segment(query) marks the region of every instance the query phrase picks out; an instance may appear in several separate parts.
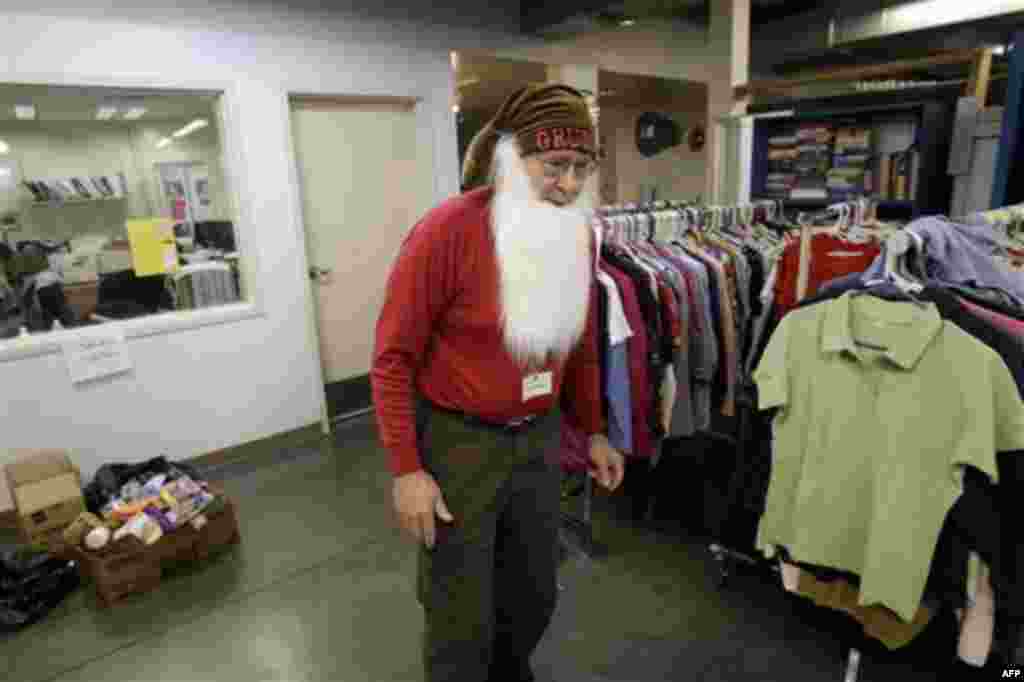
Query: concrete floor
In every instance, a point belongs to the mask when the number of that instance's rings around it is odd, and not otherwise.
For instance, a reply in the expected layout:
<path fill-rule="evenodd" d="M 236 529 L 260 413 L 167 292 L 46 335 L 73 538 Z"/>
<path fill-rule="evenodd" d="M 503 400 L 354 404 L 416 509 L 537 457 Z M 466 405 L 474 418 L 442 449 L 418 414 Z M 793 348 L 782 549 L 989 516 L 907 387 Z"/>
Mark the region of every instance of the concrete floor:
<path fill-rule="evenodd" d="M 334 441 L 280 452 L 256 452 L 245 463 L 210 472 L 239 501 L 243 544 L 197 567 L 168 576 L 158 592 L 131 598 L 112 610 L 99 610 L 90 587 L 82 588 L 38 625 L 0 640 L 0 679 L 9 682 L 118 682 L 261 681 L 400 682 L 421 680 L 418 650 L 422 616 L 413 594 L 414 552 L 390 522 L 390 481 L 370 418 L 341 425 Z M 611 555 L 596 563 L 576 556 L 564 565 L 562 598 L 553 625 L 537 653 L 535 666 L 539 682 L 643 682 L 659 680 L 779 680 L 841 680 L 840 651 L 834 634 L 766 579 L 739 575 L 723 593 L 715 590 L 705 544 L 664 528 L 639 527 L 606 500 L 596 505 L 597 528 Z M 937 673 L 905 656 L 874 659 L 867 654 L 860 680 L 935 680 Z M 944 639 L 940 651 L 931 651 L 932 666 L 944 664 L 953 651 Z"/>

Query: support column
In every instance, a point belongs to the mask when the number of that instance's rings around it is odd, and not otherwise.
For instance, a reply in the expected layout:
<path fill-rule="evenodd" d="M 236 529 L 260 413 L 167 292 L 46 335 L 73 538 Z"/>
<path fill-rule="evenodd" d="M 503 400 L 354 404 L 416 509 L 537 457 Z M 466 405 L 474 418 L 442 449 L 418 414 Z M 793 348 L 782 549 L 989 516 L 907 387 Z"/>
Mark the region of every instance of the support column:
<path fill-rule="evenodd" d="M 750 0 L 717 0 L 710 3 L 710 21 L 708 33 L 711 78 L 708 82 L 707 143 L 707 172 L 706 176 L 707 202 L 721 202 L 723 196 L 733 193 L 734 189 L 723 187 L 722 179 L 724 174 L 725 150 L 723 129 L 718 123 L 719 117 L 746 113 L 747 100 L 734 100 L 733 87 L 749 81 L 750 25 Z"/>

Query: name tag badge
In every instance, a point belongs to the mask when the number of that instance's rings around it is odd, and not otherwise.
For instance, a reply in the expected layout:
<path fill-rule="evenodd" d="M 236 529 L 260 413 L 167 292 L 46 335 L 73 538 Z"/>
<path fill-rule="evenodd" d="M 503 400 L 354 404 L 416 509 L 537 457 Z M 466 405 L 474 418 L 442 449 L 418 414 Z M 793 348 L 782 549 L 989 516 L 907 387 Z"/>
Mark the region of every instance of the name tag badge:
<path fill-rule="evenodd" d="M 527 375 L 523 381 L 523 402 L 527 402 L 535 398 L 551 394 L 553 390 L 553 375 L 551 371 Z"/>

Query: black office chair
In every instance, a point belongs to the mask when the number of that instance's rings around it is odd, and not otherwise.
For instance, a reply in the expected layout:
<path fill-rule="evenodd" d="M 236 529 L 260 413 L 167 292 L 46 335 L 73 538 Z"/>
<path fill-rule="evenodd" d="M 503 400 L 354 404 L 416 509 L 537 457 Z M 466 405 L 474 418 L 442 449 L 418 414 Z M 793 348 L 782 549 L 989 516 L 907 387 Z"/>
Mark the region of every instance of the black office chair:
<path fill-rule="evenodd" d="M 62 283 L 54 283 L 40 288 L 33 282 L 26 287 L 21 303 L 26 328 L 30 332 L 48 331 L 52 329 L 55 321 L 59 321 L 63 327 L 69 328 L 77 325 L 78 321 L 75 313 L 67 302 Z"/>

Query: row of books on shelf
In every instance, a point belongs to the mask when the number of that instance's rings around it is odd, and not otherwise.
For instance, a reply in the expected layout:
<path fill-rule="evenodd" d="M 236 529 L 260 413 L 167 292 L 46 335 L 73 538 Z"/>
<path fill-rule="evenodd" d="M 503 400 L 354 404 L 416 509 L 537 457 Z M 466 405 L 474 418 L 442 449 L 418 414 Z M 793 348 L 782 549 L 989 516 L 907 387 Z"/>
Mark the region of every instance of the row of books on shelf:
<path fill-rule="evenodd" d="M 774 196 L 783 196 L 793 199 L 845 199 L 852 196 L 870 195 L 886 200 L 908 201 L 913 199 L 916 192 L 915 179 L 918 173 L 919 156 L 914 150 L 882 155 L 876 164 L 870 163 L 870 156 L 863 154 L 849 156 L 823 173 L 800 172 L 798 168 L 782 172 L 773 167 L 765 178 L 765 192 Z"/>
<path fill-rule="evenodd" d="M 123 198 L 127 192 L 127 184 L 123 172 L 115 175 L 70 177 L 66 178 L 27 180 L 23 183 L 33 196 L 34 201 L 42 203 L 97 200 Z"/>
<path fill-rule="evenodd" d="M 882 199 L 903 200 L 909 200 L 914 198 L 915 190 L 919 169 L 919 155 L 915 149 L 886 155 L 879 159 L 878 185 L 877 193 Z"/>

